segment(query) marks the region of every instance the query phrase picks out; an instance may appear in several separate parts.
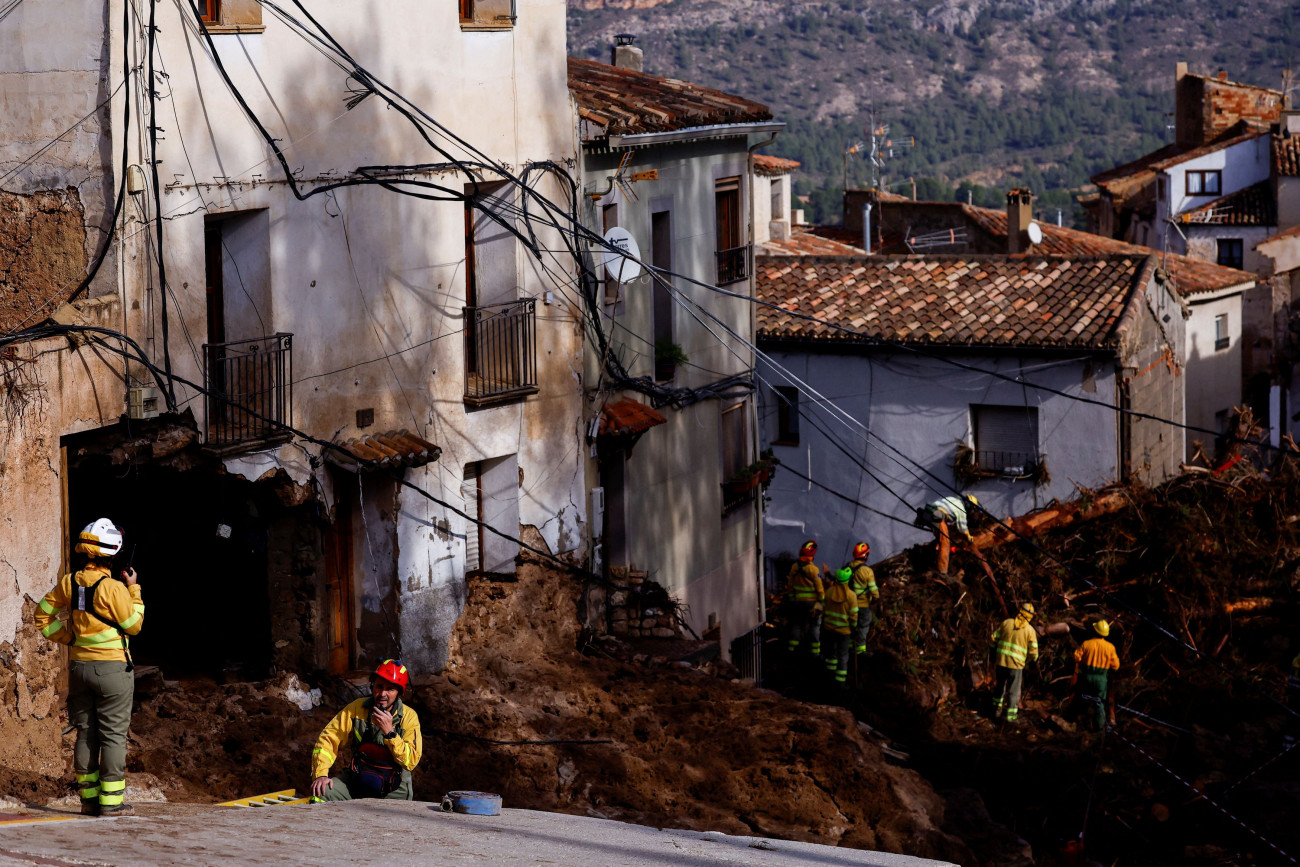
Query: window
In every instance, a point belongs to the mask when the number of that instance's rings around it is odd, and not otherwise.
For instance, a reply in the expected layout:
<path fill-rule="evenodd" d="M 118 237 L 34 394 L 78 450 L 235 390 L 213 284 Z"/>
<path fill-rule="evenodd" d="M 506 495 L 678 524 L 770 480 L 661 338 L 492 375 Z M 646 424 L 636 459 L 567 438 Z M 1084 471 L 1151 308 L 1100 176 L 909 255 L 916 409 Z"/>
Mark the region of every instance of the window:
<path fill-rule="evenodd" d="M 715 216 L 717 271 L 717 283 L 723 285 L 747 279 L 748 248 L 742 242 L 740 177 L 723 178 L 715 182 Z"/>
<path fill-rule="evenodd" d="M 1221 191 L 1221 170 L 1189 170 L 1186 174 L 1186 194 L 1190 196 L 1219 195 Z"/>
<path fill-rule="evenodd" d="M 1242 239 L 1218 239 L 1217 244 L 1217 264 L 1238 269 L 1243 268 L 1244 260 L 1244 244 Z"/>
<path fill-rule="evenodd" d="M 1034 474 L 1039 459 L 1038 440 L 1038 413 L 1036 407 L 976 405 L 972 407 L 975 436 L 974 457 L 976 469 L 991 473 L 1012 476 L 1025 476 Z"/>
<path fill-rule="evenodd" d="M 1158 200 L 1163 202 L 1168 200 L 1168 177 L 1162 173 L 1157 179 L 1157 196 Z"/>
<path fill-rule="evenodd" d="M 1215 333 L 1215 350 L 1218 351 L 1228 348 L 1230 340 L 1228 317 L 1227 313 L 1217 314 L 1214 321 Z"/>
<path fill-rule="evenodd" d="M 265 29 L 262 23 L 262 11 L 259 0 L 195 0 L 202 21 L 210 33 L 260 33 Z"/>
<path fill-rule="evenodd" d="M 459 0 L 459 18 L 463 30 L 494 30 L 509 29 L 513 27 L 516 17 L 515 0 Z"/>
<path fill-rule="evenodd" d="M 610 277 L 601 268 L 601 275 L 604 286 L 604 299 L 606 304 L 615 305 L 619 300 L 620 283 Z M 610 229 L 618 226 L 619 212 L 618 203 L 602 206 L 602 232 L 607 234 Z"/>
<path fill-rule="evenodd" d="M 793 446 L 799 444 L 799 391 L 797 387 L 789 386 L 778 386 L 774 388 L 777 413 L 777 434 L 773 442 L 777 445 Z"/>
<path fill-rule="evenodd" d="M 653 278 L 652 325 L 656 381 L 664 381 L 674 379 L 677 364 L 682 357 L 681 351 L 674 341 L 674 301 L 670 293 L 671 283 L 657 273 Z M 672 248 L 671 211 L 660 211 L 652 213 L 651 244 L 651 264 L 657 269 L 672 271 Z"/>
<path fill-rule="evenodd" d="M 724 480 L 736 479 L 748 464 L 748 443 L 746 433 L 745 402 L 741 401 L 722 410 L 721 417 L 721 447 L 722 475 Z"/>

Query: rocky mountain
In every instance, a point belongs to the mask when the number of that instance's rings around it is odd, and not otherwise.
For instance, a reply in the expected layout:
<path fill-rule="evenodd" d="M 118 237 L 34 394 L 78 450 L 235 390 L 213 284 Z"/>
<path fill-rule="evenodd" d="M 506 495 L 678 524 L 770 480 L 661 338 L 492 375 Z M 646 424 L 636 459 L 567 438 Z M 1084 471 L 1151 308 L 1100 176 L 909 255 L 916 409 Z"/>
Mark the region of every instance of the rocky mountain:
<path fill-rule="evenodd" d="M 574 55 L 607 61 L 614 33 L 636 33 L 649 72 L 694 81 L 766 102 L 790 127 L 771 151 L 804 162 L 797 186 L 818 219 L 837 219 L 848 146 L 863 139 L 872 125 L 888 124 L 893 156 L 886 160 L 885 182 L 910 195 L 912 177 L 922 198 L 964 198 L 999 206 L 1006 187 L 1025 183 L 1035 190 L 1046 217 L 1053 220 L 1059 206 L 1071 220 L 1071 190 L 1086 184 L 1089 176 L 1159 146 L 1171 137 L 1174 64 L 1186 60 L 1194 73 L 1211 74 L 1224 68 L 1233 80 L 1279 88 L 1283 69 L 1300 57 L 1300 6 L 1291 0 L 1243 0 L 1233 3 L 1187 0 L 1174 4 L 1142 0 L 625 0 L 569 0 L 569 52 Z M 856 154 L 846 161 L 850 186 L 868 183 L 868 166 Z"/>

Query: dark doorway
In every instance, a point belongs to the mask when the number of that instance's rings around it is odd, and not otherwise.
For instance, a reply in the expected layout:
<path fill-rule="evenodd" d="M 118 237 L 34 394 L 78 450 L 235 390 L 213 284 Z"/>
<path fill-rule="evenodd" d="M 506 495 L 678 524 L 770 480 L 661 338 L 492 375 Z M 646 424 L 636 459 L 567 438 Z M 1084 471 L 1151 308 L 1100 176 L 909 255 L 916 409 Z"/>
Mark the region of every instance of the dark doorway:
<path fill-rule="evenodd" d="M 178 470 L 154 465 L 113 465 L 106 455 L 86 454 L 74 436 L 63 438 L 69 454 L 68 511 L 73 533 L 101 516 L 111 519 L 124 533 L 123 563 L 131 558 L 138 573 L 146 610 L 143 630 L 130 643 L 135 663 L 158 665 L 168 677 L 202 674 L 253 679 L 268 676 L 272 662 L 271 622 L 267 578 L 268 517 L 278 508 L 273 496 L 262 496 L 254 484 L 207 469 Z"/>

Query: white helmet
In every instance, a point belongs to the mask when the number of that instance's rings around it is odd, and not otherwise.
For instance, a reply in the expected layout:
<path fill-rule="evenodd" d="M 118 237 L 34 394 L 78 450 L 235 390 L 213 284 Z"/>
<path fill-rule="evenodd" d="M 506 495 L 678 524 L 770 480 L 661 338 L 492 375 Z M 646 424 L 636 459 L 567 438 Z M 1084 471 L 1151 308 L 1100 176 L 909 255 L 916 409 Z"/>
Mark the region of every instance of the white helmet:
<path fill-rule="evenodd" d="M 108 518 L 100 518 L 82 530 L 75 551 L 79 553 L 94 557 L 111 557 L 115 555 L 121 550 L 123 541 L 121 532 Z"/>

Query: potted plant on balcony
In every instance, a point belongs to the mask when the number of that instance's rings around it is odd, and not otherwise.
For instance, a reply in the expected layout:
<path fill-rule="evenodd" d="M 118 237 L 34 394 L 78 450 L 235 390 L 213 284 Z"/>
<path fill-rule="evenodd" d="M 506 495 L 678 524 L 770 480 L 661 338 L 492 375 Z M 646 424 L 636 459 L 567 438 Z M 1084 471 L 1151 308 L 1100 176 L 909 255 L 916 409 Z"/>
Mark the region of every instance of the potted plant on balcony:
<path fill-rule="evenodd" d="M 724 487 L 728 496 L 737 497 L 747 493 L 760 486 L 766 487 L 770 482 L 779 463 L 770 451 L 765 451 L 757 461 L 744 468 L 734 477 L 724 482 Z"/>

